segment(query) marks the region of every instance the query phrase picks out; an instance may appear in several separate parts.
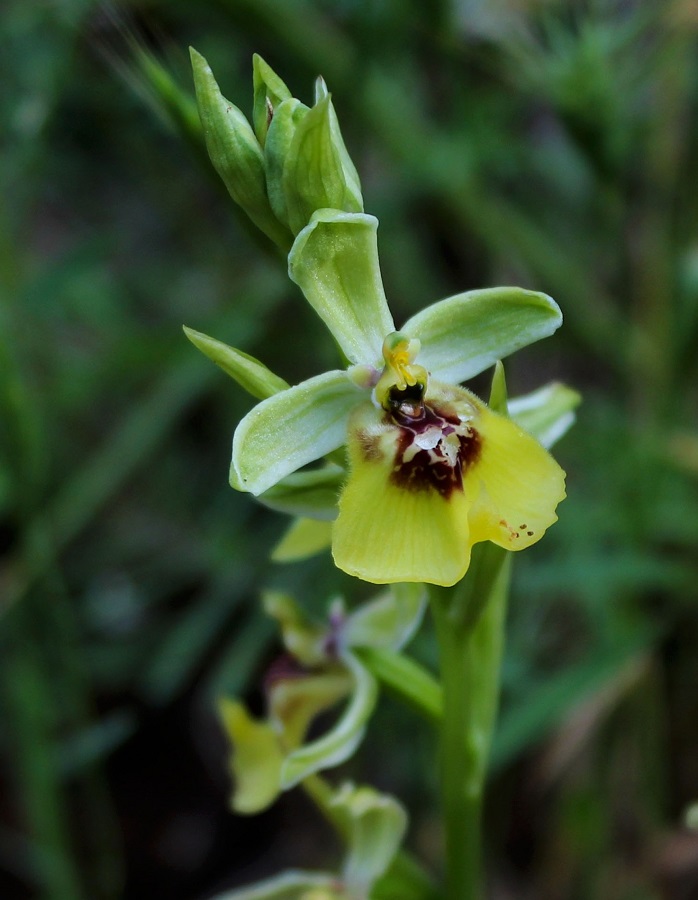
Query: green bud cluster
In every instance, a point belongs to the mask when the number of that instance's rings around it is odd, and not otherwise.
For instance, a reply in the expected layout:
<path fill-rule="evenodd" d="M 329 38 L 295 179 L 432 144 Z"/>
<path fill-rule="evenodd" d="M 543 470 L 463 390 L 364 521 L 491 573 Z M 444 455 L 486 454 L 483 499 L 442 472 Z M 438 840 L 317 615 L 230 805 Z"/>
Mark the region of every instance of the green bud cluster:
<path fill-rule="evenodd" d="M 344 143 L 331 98 L 323 79 L 316 79 L 314 106 L 309 107 L 293 97 L 285 84 L 258 54 L 253 57 L 253 83 L 254 91 L 252 125 L 237 107 L 224 98 L 205 58 L 192 48 L 191 55 L 197 102 L 207 148 L 211 160 L 233 199 L 245 212 L 254 224 L 274 242 L 286 251 L 317 210 L 327 208 L 354 213 L 364 211 L 359 177 Z"/>

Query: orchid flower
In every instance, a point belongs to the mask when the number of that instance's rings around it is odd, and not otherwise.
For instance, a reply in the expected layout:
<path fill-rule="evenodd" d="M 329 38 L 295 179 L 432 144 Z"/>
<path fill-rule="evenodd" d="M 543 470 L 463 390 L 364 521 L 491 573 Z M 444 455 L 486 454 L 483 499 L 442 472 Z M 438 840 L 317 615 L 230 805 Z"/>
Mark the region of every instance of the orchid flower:
<path fill-rule="evenodd" d="M 233 487 L 259 496 L 301 468 L 346 444 L 350 470 L 339 499 L 339 513 L 333 527 L 332 552 L 338 568 L 373 583 L 424 582 L 447 586 L 458 582 L 467 571 L 472 544 L 488 539 L 509 550 L 520 550 L 536 542 L 556 519 L 555 508 L 564 497 L 564 473 L 544 448 L 511 420 L 496 413 L 459 383 L 476 375 L 506 355 L 555 331 L 562 319 L 558 306 L 548 295 L 516 288 L 494 288 L 457 294 L 422 310 L 396 331 L 386 300 L 379 271 L 375 217 L 326 209 L 317 211 L 298 235 L 289 255 L 289 274 L 327 326 L 349 363 L 348 369 L 327 372 L 269 395 L 242 420 L 234 435 L 230 477 Z"/>

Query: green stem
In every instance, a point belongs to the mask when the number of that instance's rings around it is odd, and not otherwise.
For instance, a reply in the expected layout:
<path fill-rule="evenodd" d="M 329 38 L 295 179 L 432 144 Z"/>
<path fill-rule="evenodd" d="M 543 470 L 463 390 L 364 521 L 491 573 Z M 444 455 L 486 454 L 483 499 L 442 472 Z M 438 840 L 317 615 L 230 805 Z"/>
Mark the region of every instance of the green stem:
<path fill-rule="evenodd" d="M 485 777 L 497 705 L 504 625 L 509 576 L 509 554 L 491 544 L 481 544 L 474 547 L 470 570 L 462 583 L 448 589 L 435 587 L 431 589 L 432 609 L 440 651 L 443 710 L 440 738 L 440 778 L 446 849 L 446 897 L 450 900 L 479 900 L 481 893 L 482 854 L 481 819 Z"/>
<path fill-rule="evenodd" d="M 466 648 L 467 636 L 455 627 L 447 605 L 436 601 L 433 605 L 437 636 L 440 647 L 444 712 L 440 738 L 440 779 L 446 847 L 447 900 L 475 900 L 479 897 L 481 844 L 480 827 L 482 796 L 482 785 L 477 777 L 478 761 L 468 735 L 471 717 L 472 687 L 468 682 L 470 673 Z"/>

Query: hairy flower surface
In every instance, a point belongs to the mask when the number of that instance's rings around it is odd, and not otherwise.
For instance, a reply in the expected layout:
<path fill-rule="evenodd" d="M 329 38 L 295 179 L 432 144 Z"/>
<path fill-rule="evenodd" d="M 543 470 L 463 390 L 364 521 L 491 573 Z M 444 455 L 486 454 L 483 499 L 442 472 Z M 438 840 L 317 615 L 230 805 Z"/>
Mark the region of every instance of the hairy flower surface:
<path fill-rule="evenodd" d="M 472 544 L 488 539 L 510 550 L 522 549 L 537 541 L 556 519 L 555 508 L 564 497 L 564 473 L 543 447 L 508 418 L 497 414 L 459 384 L 517 349 L 552 333 L 562 321 L 558 307 L 547 295 L 515 288 L 498 288 L 464 293 L 436 303 L 414 316 L 397 333 L 385 298 L 378 263 L 375 218 L 364 214 L 319 210 L 297 237 L 289 257 L 289 274 L 327 326 L 350 364 L 347 370 L 333 370 L 272 394 L 245 417 L 234 434 L 231 485 L 260 495 L 301 467 L 346 444 L 350 472 L 340 498 L 332 542 L 335 563 L 346 572 L 377 584 L 404 581 L 452 585 L 466 574 Z"/>

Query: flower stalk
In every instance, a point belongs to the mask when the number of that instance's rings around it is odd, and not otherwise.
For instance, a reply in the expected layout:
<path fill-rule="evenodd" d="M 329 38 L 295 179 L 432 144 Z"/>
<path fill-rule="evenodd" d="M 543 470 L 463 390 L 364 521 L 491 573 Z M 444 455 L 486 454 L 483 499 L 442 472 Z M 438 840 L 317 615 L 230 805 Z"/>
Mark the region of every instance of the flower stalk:
<path fill-rule="evenodd" d="M 480 544 L 474 549 L 469 572 L 464 580 L 452 588 L 433 586 L 430 591 L 432 609 L 439 646 L 443 709 L 440 732 L 440 781 L 446 848 L 446 895 L 449 900 L 480 900 L 482 853 L 481 829 L 482 805 L 488 758 L 497 708 L 504 627 L 510 571 L 510 554 L 493 544 Z"/>

